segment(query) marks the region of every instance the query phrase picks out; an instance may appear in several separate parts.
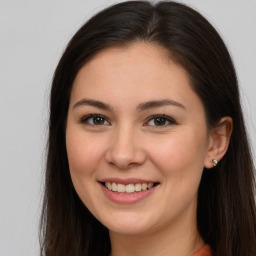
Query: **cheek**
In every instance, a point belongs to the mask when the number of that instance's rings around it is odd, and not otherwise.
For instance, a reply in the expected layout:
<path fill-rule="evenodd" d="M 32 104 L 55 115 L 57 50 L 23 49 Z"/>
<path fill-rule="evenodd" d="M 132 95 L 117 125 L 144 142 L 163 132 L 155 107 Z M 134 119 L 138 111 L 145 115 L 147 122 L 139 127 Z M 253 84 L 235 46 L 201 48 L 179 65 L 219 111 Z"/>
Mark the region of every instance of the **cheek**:
<path fill-rule="evenodd" d="M 87 176 L 92 174 L 95 168 L 101 157 L 102 153 L 101 151 L 102 147 L 102 141 L 99 139 L 91 138 L 87 136 L 86 137 L 81 134 L 67 130 L 66 139 L 66 143 L 68 158 L 70 169 L 71 174 L 76 175 L 83 176 Z"/>
<path fill-rule="evenodd" d="M 163 178 L 163 186 L 167 200 L 162 202 L 166 210 L 164 214 L 167 218 L 180 215 L 184 211 L 190 207 L 196 207 L 197 193 L 203 171 L 204 159 L 206 152 L 206 148 L 205 144 L 206 140 L 206 136 L 198 135 L 194 133 L 178 133 L 173 136 L 158 143 L 154 143 L 154 150 L 150 153 L 151 160 L 161 173 Z M 175 204 L 175 210 L 172 208 Z"/>
<path fill-rule="evenodd" d="M 66 146 L 67 150 L 70 173 L 73 185 L 78 195 L 85 205 L 89 208 L 93 208 L 94 203 L 92 194 L 96 194 L 95 191 L 94 180 L 96 183 L 95 171 L 100 162 L 102 155 L 101 148 L 102 150 L 102 142 L 100 139 L 92 138 L 89 136 L 85 136 L 85 133 L 78 130 L 74 129 L 68 127 L 66 133 Z"/>
<path fill-rule="evenodd" d="M 155 141 L 154 146 L 148 146 L 152 149 L 150 155 L 152 162 L 156 165 L 167 175 L 171 175 L 179 177 L 186 176 L 195 175 L 196 173 L 201 174 L 204 164 L 204 160 L 206 153 L 206 134 L 199 134 L 195 131 L 188 130 L 187 132 L 182 132 L 170 134 L 169 138 L 164 138 L 156 143 Z"/>

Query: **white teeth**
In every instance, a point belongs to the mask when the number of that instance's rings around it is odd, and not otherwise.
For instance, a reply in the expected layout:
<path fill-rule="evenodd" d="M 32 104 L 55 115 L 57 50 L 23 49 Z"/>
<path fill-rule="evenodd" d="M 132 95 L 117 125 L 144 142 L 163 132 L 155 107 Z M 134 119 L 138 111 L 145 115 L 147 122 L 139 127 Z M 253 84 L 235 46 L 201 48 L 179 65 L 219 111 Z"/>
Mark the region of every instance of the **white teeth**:
<path fill-rule="evenodd" d="M 126 186 L 122 184 L 118 184 L 117 187 L 117 192 L 121 193 L 122 192 L 126 192 Z"/>
<path fill-rule="evenodd" d="M 117 191 L 117 184 L 116 183 L 112 183 L 111 190 L 115 192 Z"/>
<path fill-rule="evenodd" d="M 148 185 L 148 189 L 152 188 L 154 184 L 153 183 L 149 183 Z"/>
<path fill-rule="evenodd" d="M 112 187 L 112 186 L 110 182 L 106 182 L 105 185 L 110 191 Z"/>
<path fill-rule="evenodd" d="M 142 185 L 142 189 L 143 191 L 147 190 L 148 186 L 147 183 L 143 183 Z"/>
<path fill-rule="evenodd" d="M 133 193 L 134 191 L 134 187 L 135 189 L 134 184 L 128 184 L 128 186 L 127 184 L 125 188 L 127 189 L 125 189 L 127 193 Z"/>
<path fill-rule="evenodd" d="M 144 191 L 148 189 L 151 189 L 154 185 L 154 183 L 142 183 L 130 184 L 126 185 L 118 183 L 113 182 L 105 182 L 105 185 L 109 190 L 120 193 L 132 193 L 137 192 Z"/>
<path fill-rule="evenodd" d="M 141 192 L 141 187 L 142 187 L 140 183 L 136 183 L 138 184 L 135 184 L 135 191 L 139 192 L 140 190 Z"/>

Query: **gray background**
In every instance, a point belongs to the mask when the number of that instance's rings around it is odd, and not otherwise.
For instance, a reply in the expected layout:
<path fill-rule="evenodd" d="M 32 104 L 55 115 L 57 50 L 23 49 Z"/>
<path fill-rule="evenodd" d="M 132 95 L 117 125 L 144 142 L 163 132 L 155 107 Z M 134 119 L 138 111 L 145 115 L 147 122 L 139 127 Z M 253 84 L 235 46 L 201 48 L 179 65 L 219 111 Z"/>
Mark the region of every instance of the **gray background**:
<path fill-rule="evenodd" d="M 43 186 L 44 149 L 46 141 L 46 130 L 48 110 L 48 98 L 52 74 L 60 56 L 66 44 L 76 30 L 91 16 L 103 8 L 117 1 L 97 0 L 92 1 L 80 0 L 47 0 L 43 1 L 35 0 L 0 0 L 0 125 L 1 129 L 0 136 L 0 256 L 31 256 L 38 255 L 39 248 L 38 241 L 38 229 Z M 256 137 L 255 133 L 256 121 L 256 31 L 256 0 L 191 0 L 186 2 L 200 11 L 218 30 L 229 48 L 235 64 L 241 88 L 241 93 L 246 120 L 254 151 L 256 150 Z"/>

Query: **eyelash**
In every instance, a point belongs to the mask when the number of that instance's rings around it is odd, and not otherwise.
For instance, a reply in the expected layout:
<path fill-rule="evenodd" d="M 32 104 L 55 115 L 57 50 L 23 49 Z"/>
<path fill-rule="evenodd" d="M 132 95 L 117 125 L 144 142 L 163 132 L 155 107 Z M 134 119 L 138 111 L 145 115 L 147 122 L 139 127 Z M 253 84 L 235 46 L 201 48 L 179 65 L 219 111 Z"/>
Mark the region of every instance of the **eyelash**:
<path fill-rule="evenodd" d="M 163 114 L 156 114 L 158 115 L 154 115 L 148 118 L 147 122 L 143 125 L 145 126 L 149 126 L 164 127 L 171 125 L 176 125 L 177 123 L 174 119 L 170 117 Z M 164 125 L 156 125 L 156 122 L 155 124 L 156 119 L 161 119 L 165 122 L 167 122 L 170 124 L 165 124 L 164 122 Z M 155 125 L 146 125 L 151 121 L 153 121 Z"/>
<path fill-rule="evenodd" d="M 106 125 L 105 123 L 106 120 L 108 123 L 107 125 L 111 124 L 110 123 L 107 119 L 107 118 L 102 115 L 96 114 L 91 114 L 86 116 L 85 116 L 81 119 L 81 123 L 91 125 L 97 126 Z M 103 124 L 90 124 L 89 121 L 91 118 L 93 122 L 94 117 L 95 118 L 101 118 L 104 122 Z"/>
<path fill-rule="evenodd" d="M 147 119 L 147 120 L 143 126 L 148 126 L 165 127 L 171 125 L 176 125 L 177 123 L 174 119 L 170 117 L 163 114 L 156 114 L 158 115 L 153 115 Z M 81 123 L 95 126 L 110 125 L 110 123 L 106 117 L 102 115 L 98 114 L 91 114 L 84 117 L 80 120 Z M 93 123 L 95 119 L 96 118 L 100 118 L 103 123 L 101 124 L 89 123 L 89 121 L 91 118 Z M 156 125 L 156 119 L 161 119 L 160 122 L 163 121 L 164 123 L 163 125 Z M 153 121 L 155 125 L 148 125 L 149 121 L 150 122 Z M 167 125 L 166 123 L 167 121 L 168 123 Z M 106 121 L 107 123 L 107 124 L 105 123 Z"/>

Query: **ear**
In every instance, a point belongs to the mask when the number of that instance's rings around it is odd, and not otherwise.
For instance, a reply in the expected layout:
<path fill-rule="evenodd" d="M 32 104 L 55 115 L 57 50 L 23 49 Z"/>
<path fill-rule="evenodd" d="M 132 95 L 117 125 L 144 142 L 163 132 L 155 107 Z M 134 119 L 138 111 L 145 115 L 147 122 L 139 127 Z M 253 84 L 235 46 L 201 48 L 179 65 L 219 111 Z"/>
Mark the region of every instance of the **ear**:
<path fill-rule="evenodd" d="M 217 126 L 213 128 L 210 132 L 209 139 L 209 143 L 207 152 L 204 163 L 205 168 L 209 169 L 215 166 L 213 162 L 213 160 L 217 160 L 217 162 L 219 162 L 225 154 L 228 148 L 233 128 L 233 121 L 231 117 L 228 116 L 226 117 L 221 118 Z"/>

